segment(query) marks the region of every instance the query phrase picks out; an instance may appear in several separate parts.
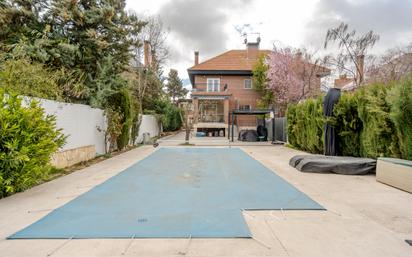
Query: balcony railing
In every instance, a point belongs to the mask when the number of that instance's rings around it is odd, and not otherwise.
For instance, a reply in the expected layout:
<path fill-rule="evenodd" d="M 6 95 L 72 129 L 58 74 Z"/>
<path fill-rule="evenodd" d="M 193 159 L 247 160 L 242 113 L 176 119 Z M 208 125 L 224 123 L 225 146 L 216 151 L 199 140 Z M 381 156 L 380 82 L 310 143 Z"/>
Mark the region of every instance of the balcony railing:
<path fill-rule="evenodd" d="M 207 83 L 196 83 L 191 91 L 194 92 L 226 92 L 228 88 L 227 84 L 220 84 L 218 85 L 219 89 L 219 91 L 207 91 L 208 85 Z"/>
<path fill-rule="evenodd" d="M 199 115 L 198 122 L 205 122 L 205 123 L 209 122 L 213 122 L 215 123 L 220 122 L 224 122 L 224 114 L 217 114 L 215 115 Z"/>

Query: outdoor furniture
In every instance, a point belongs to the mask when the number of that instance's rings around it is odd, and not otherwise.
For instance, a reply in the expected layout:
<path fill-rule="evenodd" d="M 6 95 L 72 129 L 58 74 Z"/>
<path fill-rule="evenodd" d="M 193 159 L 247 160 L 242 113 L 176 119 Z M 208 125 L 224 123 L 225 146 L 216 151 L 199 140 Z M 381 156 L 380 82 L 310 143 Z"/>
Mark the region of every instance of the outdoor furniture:
<path fill-rule="evenodd" d="M 368 158 L 351 157 L 335 156 L 311 155 L 298 155 L 291 158 L 289 162 L 290 166 L 294 167 L 302 172 L 321 173 L 332 173 L 348 175 L 364 175 L 370 173 L 374 173 L 376 166 L 376 160 Z"/>
<path fill-rule="evenodd" d="M 258 140 L 258 133 L 254 130 L 241 130 L 239 133 L 239 135 L 238 140 L 240 141 L 253 142 L 257 142 Z"/>

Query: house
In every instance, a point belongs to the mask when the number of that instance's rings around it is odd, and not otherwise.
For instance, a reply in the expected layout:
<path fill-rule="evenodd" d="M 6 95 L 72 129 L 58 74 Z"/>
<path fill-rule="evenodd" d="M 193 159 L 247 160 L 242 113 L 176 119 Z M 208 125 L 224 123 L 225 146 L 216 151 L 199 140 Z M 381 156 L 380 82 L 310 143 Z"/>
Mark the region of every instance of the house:
<path fill-rule="evenodd" d="M 391 81 L 399 80 L 411 74 L 412 70 L 412 52 L 401 52 L 399 53 L 395 53 L 384 57 L 382 61 L 379 65 L 373 65 L 368 69 L 365 80 L 369 83 L 378 82 L 382 82 L 387 83 Z"/>
<path fill-rule="evenodd" d="M 252 79 L 252 70 L 254 65 L 258 60 L 260 56 L 269 54 L 272 50 L 259 50 L 259 39 L 255 42 L 246 42 L 246 49 L 242 50 L 230 50 L 203 62 L 199 62 L 199 51 L 194 52 L 194 65 L 188 69 L 188 73 L 192 86 L 191 96 L 193 103 L 193 127 L 195 132 L 203 131 L 215 136 L 220 135 L 227 135 L 227 130 L 229 122 L 229 113 L 235 110 L 255 110 L 260 97 L 259 93 L 253 90 Z M 256 129 L 257 123 L 257 116 L 248 115 L 236 117 L 235 123 L 238 131 L 242 129 Z M 316 90 L 320 92 L 320 78 Z"/>
<path fill-rule="evenodd" d="M 334 80 L 334 88 L 337 88 L 342 90 L 343 91 L 351 91 L 355 89 L 356 89 L 355 81 L 354 78 L 349 77 L 345 74 L 341 74 L 338 78 Z"/>

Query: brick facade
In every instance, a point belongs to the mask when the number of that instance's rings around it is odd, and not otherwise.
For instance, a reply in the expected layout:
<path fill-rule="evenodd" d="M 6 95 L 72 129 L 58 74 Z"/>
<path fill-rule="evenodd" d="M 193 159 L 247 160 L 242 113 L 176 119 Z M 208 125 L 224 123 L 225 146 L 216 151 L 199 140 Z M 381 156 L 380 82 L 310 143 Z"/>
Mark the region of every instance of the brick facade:
<path fill-rule="evenodd" d="M 219 75 L 195 75 L 194 82 L 196 86 L 196 90 L 205 96 L 205 91 L 207 91 L 207 78 L 220 78 L 220 93 L 224 93 L 229 95 L 228 107 L 230 111 L 234 109 L 238 109 L 242 106 L 249 105 L 251 109 L 256 109 L 257 103 L 260 97 L 256 91 L 252 89 L 245 89 L 244 87 L 245 79 L 252 79 L 251 76 L 241 76 Z M 252 116 L 238 116 L 238 126 L 256 126 L 256 118 Z M 214 95 L 220 95 L 216 92 L 208 92 Z M 224 88 L 227 84 L 227 88 L 225 92 Z M 192 97 L 196 95 L 195 92 Z"/>

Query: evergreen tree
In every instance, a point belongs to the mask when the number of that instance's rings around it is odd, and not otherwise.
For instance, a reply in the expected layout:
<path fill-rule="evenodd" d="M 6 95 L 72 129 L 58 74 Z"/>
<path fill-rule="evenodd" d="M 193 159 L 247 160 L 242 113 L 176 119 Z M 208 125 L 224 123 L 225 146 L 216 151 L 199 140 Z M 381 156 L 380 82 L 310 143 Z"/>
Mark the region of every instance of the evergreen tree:
<path fill-rule="evenodd" d="M 41 20 L 40 13 L 44 12 L 47 8 L 47 2 L 42 0 L 0 0 L 0 51 L 7 51 L 11 45 L 18 43 L 23 38 L 30 38 L 37 33 L 43 31 L 45 26 Z"/>
<path fill-rule="evenodd" d="M 139 21 L 136 15 L 126 13 L 125 8 L 125 0 L 85 0 L 81 1 L 63 0 L 53 0 L 52 5 L 48 13 L 46 22 L 52 25 L 51 32 L 55 38 L 65 38 L 69 44 L 77 47 L 80 53 L 77 57 L 74 63 L 66 63 L 71 68 L 79 69 L 87 73 L 86 82 L 87 86 L 95 90 L 96 84 L 92 82 L 96 77 L 98 70 L 98 66 L 101 65 L 108 56 L 114 56 L 112 63 L 115 73 L 121 73 L 129 63 L 131 56 L 131 48 L 140 45 L 140 42 L 135 35 L 139 33 L 144 23 Z"/>
<path fill-rule="evenodd" d="M 254 66 L 252 71 L 253 75 L 252 80 L 253 89 L 259 93 L 260 93 L 261 97 L 259 100 L 258 105 L 259 108 L 267 108 L 275 102 L 273 91 L 269 90 L 268 85 L 268 81 L 267 76 L 268 66 L 265 62 L 265 57 L 266 56 L 262 55 Z"/>
<path fill-rule="evenodd" d="M 60 74 L 59 85 L 63 90 L 65 96 L 71 100 L 88 102 L 101 96 L 95 96 L 99 90 L 99 77 L 101 73 L 101 67 L 107 63 L 107 59 L 112 55 L 110 72 L 114 75 L 121 73 L 129 63 L 132 55 L 131 49 L 140 46 L 140 40 L 138 36 L 145 23 L 140 21 L 136 15 L 127 13 L 125 9 L 125 0 L 51 0 L 47 1 L 39 0 L 0 0 L 0 50 L 6 58 L 15 58 L 15 47 L 19 48 L 18 57 L 29 58 L 33 61 L 42 63 Z"/>
<path fill-rule="evenodd" d="M 168 75 L 168 81 L 166 85 L 167 92 L 168 94 L 172 99 L 174 103 L 178 100 L 176 99 L 184 98 L 188 92 L 188 90 L 183 87 L 182 80 L 179 78 L 177 70 L 171 69 Z"/>

